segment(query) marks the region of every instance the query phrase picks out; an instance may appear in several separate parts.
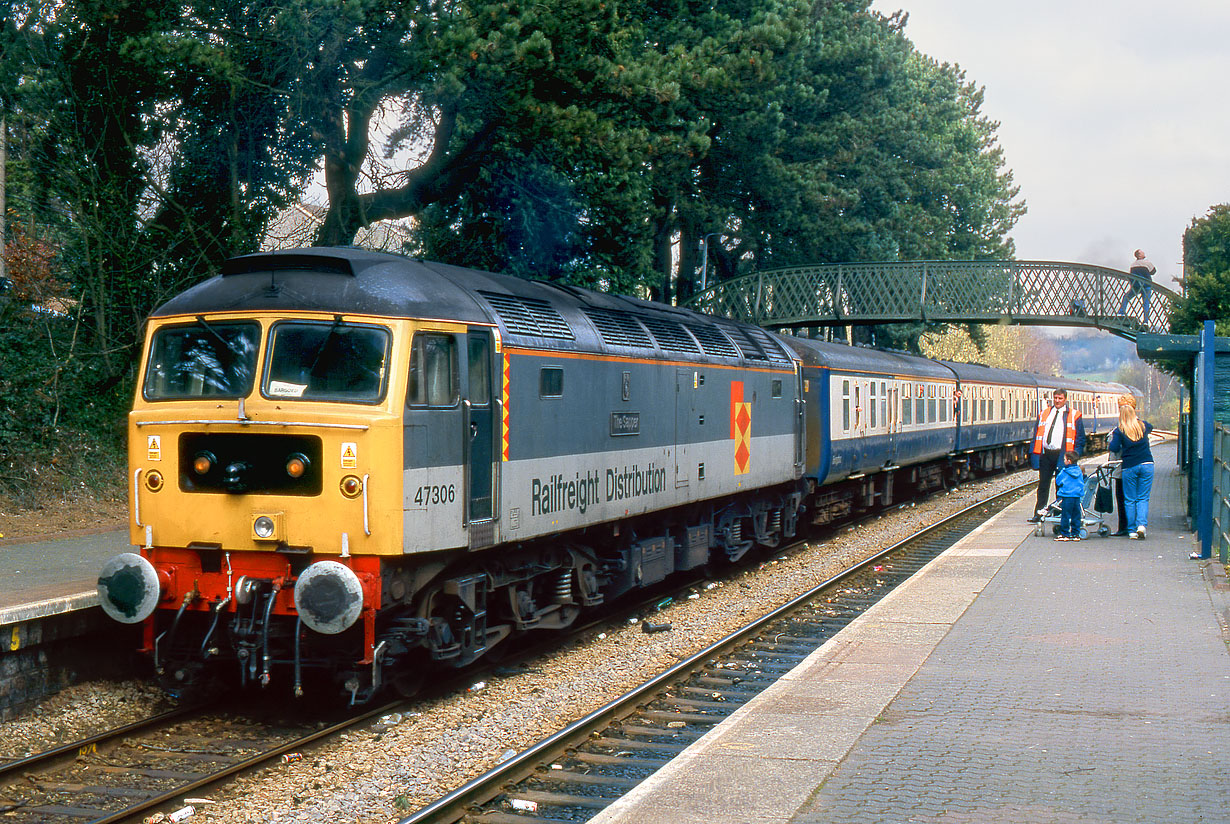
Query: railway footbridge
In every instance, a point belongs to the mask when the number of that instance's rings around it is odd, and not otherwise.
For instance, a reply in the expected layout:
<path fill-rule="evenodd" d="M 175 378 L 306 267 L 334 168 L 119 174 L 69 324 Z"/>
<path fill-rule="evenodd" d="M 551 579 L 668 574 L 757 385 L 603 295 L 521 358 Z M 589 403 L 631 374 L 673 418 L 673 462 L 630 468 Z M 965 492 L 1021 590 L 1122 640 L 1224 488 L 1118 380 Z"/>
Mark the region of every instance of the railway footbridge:
<path fill-rule="evenodd" d="M 905 322 L 978 323 L 1097 327 L 1134 342 L 1141 332 L 1169 333 L 1171 308 L 1180 297 L 1169 289 L 1126 272 L 1086 264 L 1040 261 L 905 261 L 806 265 L 766 270 L 709 286 L 688 302 L 689 308 L 771 328 L 865 325 Z"/>

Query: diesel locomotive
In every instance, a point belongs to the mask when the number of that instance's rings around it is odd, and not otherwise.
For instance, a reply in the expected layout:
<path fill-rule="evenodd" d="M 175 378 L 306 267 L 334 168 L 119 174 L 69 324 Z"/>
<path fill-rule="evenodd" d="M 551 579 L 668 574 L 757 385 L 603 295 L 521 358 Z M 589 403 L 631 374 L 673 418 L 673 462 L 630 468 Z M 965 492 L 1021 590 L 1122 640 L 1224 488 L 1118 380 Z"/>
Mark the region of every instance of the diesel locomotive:
<path fill-rule="evenodd" d="M 235 257 L 214 277 L 172 298 L 149 319 L 129 429 L 131 551 L 118 555 L 101 570 L 97 587 L 104 610 L 118 621 L 142 625 L 143 646 L 168 690 L 182 692 L 224 679 L 246 686 L 282 682 L 298 694 L 323 680 L 360 703 L 388 685 L 409 691 L 432 666 L 465 666 L 514 635 L 567 627 L 584 611 L 682 570 L 739 559 L 754 547 L 774 547 L 801 529 L 980 473 L 1026 465 L 1039 407 L 1059 381 L 1023 373 L 809 340 L 632 298 L 354 249 L 315 248 Z M 1063 381 L 1091 436 L 1105 438 L 1125 386 Z"/>

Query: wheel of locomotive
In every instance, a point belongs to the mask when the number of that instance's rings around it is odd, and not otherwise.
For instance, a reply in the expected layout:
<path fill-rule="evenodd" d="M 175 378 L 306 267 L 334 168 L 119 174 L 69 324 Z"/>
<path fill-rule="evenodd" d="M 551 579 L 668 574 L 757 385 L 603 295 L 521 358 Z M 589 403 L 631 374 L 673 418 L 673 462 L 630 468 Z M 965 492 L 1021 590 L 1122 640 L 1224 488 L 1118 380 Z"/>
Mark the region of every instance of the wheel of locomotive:
<path fill-rule="evenodd" d="M 403 698 L 412 698 L 421 690 L 425 682 L 424 670 L 417 667 L 410 671 L 400 670 L 390 678 L 390 686 L 397 695 Z"/>

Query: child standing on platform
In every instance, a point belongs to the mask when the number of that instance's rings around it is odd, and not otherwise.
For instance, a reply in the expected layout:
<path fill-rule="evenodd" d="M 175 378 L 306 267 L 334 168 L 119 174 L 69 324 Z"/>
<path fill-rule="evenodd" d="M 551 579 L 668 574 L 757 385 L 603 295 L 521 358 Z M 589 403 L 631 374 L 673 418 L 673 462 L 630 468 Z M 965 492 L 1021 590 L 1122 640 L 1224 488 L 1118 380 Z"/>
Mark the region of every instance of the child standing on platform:
<path fill-rule="evenodd" d="M 1056 541 L 1079 541 L 1082 524 L 1081 499 L 1084 489 L 1084 477 L 1082 469 L 1077 462 L 1079 455 L 1074 451 L 1070 451 L 1065 454 L 1063 467 L 1056 475 L 1057 494 L 1061 503 L 1061 518 Z"/>

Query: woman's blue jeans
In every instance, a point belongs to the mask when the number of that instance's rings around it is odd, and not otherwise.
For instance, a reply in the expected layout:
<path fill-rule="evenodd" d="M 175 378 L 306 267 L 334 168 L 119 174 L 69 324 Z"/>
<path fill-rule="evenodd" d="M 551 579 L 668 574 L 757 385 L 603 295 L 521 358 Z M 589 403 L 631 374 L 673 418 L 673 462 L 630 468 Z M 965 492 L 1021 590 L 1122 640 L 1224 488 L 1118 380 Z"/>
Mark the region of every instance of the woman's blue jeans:
<path fill-rule="evenodd" d="M 1149 462 L 1122 469 L 1122 479 L 1127 526 L 1129 532 L 1135 531 L 1139 527 L 1147 527 L 1148 519 L 1149 499 L 1154 476 L 1154 464 Z"/>

